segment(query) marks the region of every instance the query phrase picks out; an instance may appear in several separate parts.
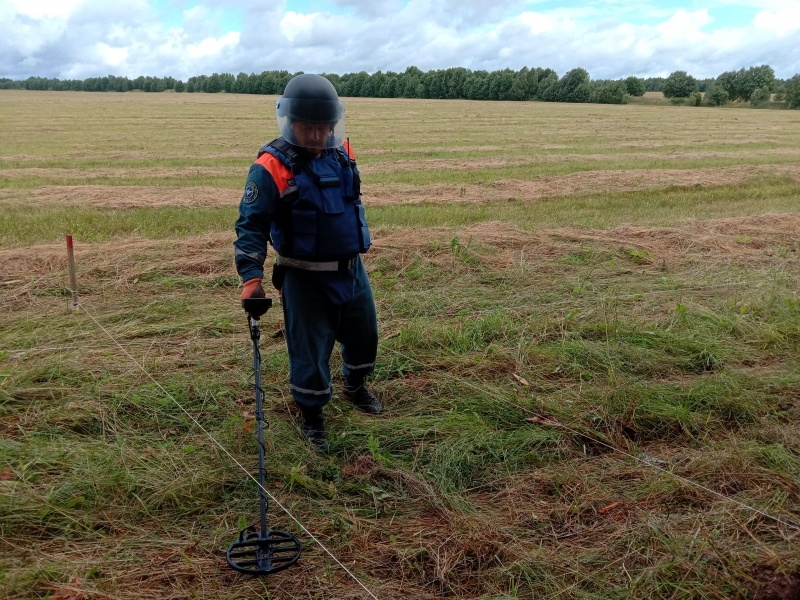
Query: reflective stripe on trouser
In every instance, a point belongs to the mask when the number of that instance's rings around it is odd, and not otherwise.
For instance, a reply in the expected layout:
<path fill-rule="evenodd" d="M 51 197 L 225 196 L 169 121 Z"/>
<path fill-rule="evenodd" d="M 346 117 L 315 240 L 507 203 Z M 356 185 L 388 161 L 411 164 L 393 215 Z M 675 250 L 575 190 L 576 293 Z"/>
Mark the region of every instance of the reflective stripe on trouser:
<path fill-rule="evenodd" d="M 283 283 L 283 303 L 285 334 L 290 362 L 290 389 L 294 400 L 300 408 L 322 407 L 330 400 L 332 393 L 329 359 L 335 343 L 339 341 L 342 358 L 342 370 L 348 386 L 359 386 L 374 369 L 378 343 L 377 321 L 373 296 L 363 263 L 358 259 L 355 269 L 355 279 L 352 298 L 342 304 L 332 304 L 329 295 L 315 282 L 313 273 L 289 269 Z"/>

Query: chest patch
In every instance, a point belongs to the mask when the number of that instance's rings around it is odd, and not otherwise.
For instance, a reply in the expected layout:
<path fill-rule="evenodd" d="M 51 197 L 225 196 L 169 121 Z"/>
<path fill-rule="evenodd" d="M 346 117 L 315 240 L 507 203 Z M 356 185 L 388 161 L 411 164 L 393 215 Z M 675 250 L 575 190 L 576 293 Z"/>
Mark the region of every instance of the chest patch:
<path fill-rule="evenodd" d="M 256 183 L 251 181 L 247 183 L 245 189 L 243 198 L 243 202 L 247 204 L 252 203 L 257 197 L 259 192 Z"/>

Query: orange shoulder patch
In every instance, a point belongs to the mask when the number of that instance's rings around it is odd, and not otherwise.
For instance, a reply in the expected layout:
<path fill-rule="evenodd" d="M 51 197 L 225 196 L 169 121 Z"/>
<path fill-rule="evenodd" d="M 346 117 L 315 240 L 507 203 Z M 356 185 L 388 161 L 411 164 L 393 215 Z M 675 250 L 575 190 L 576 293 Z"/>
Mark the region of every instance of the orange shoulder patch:
<path fill-rule="evenodd" d="M 290 169 L 272 154 L 265 152 L 256 160 L 256 164 L 258 164 L 265 168 L 271 175 L 281 195 L 285 193 L 290 186 L 290 182 L 294 177 Z"/>

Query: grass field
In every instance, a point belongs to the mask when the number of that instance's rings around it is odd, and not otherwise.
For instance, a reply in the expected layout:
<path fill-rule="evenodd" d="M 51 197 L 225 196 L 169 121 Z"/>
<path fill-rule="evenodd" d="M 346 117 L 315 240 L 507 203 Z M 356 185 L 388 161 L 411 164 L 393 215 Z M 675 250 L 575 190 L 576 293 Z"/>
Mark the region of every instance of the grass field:
<path fill-rule="evenodd" d="M 247 578 L 226 567 L 225 549 L 258 514 L 258 489 L 242 468 L 256 464 L 251 351 L 233 259 L 234 222 L 248 167 L 275 130 L 273 97 L 227 95 L 2 92 L 0 100 L 0 587 L 6 598 L 92 599 L 283 598 L 790 599 L 800 595 L 800 113 L 795 111 L 452 101 L 346 99 L 348 132 L 359 159 L 374 245 L 365 258 L 378 306 L 382 342 L 373 387 L 383 397 L 387 412 L 376 419 L 357 412 L 336 394 L 327 411 L 332 436 L 330 456 L 318 456 L 302 441 L 287 382 L 288 362 L 277 308 L 262 318 L 268 488 L 280 505 L 270 506 L 269 524 L 298 534 L 305 551 L 297 566 L 268 578 Z M 81 310 L 71 312 L 64 238 L 74 234 Z"/>

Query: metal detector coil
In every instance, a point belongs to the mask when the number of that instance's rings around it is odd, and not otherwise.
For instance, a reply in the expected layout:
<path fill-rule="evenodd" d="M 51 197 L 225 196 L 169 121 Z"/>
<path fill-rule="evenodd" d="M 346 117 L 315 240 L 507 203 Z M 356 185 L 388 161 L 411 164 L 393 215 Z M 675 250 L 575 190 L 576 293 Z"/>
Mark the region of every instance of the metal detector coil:
<path fill-rule="evenodd" d="M 226 554 L 227 561 L 230 567 L 242 573 L 254 575 L 265 575 L 277 572 L 294 564 L 300 557 L 302 548 L 298 539 L 288 532 L 271 530 L 267 527 L 267 516 L 268 504 L 265 488 L 266 475 L 265 462 L 265 447 L 263 441 L 263 391 L 261 385 L 260 353 L 258 346 L 260 335 L 258 319 L 265 314 L 272 305 L 272 300 L 268 298 L 251 298 L 242 300 L 243 307 L 247 313 L 251 339 L 253 344 L 257 433 L 259 456 L 259 472 L 260 522 L 243 529 L 239 535 L 239 539 L 230 545 Z"/>

